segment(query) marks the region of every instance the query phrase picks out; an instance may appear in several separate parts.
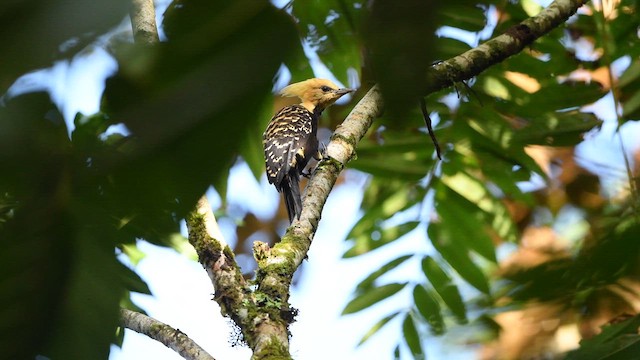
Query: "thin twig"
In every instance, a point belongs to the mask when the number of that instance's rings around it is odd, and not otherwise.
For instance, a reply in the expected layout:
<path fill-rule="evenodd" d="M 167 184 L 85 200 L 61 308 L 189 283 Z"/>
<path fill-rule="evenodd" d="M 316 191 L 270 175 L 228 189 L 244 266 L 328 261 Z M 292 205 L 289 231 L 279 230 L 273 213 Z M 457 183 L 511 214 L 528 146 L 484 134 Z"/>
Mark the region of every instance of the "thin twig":
<path fill-rule="evenodd" d="M 438 159 L 442 161 L 441 153 L 441 149 L 432 127 L 432 121 L 427 110 L 426 106 L 426 102 L 424 98 L 420 98 L 420 106 L 422 113 L 424 119 L 430 136 L 434 145 Z"/>

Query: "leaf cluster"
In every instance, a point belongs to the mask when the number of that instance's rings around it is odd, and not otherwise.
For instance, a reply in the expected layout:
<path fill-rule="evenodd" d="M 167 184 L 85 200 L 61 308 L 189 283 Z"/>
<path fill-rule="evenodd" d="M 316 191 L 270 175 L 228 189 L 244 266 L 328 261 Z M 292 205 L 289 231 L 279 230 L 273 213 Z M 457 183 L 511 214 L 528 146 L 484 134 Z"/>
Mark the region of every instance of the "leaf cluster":
<path fill-rule="evenodd" d="M 369 308 L 406 288 L 412 289 L 412 306 L 402 308 L 379 320 L 363 338 L 363 343 L 394 318 L 404 318 L 402 327 L 406 346 L 415 358 L 423 358 L 424 324 L 431 334 L 443 334 L 446 328 L 472 321 L 492 332 L 495 325 L 485 321 L 508 300 L 512 306 L 525 306 L 530 301 L 567 301 L 575 310 L 592 300 L 599 290 L 615 283 L 633 269 L 638 249 L 627 242 L 636 237 L 634 226 L 616 227 L 601 220 L 608 216 L 603 205 L 592 206 L 583 199 L 594 190 L 580 179 L 567 185 L 568 201 L 555 198 L 550 188 L 559 178 L 542 162 L 533 159 L 531 149 L 543 147 L 554 153 L 579 145 L 586 135 L 599 130 L 602 121 L 582 107 L 603 99 L 611 84 L 596 75 L 587 81 L 575 75 L 585 69 L 594 70 L 639 51 L 629 40 L 628 14 L 637 14 L 635 3 L 622 1 L 616 16 L 597 24 L 599 13 L 577 15 L 564 26 L 539 39 L 527 50 L 487 70 L 467 83 L 430 95 L 427 106 L 436 122 L 436 135 L 444 149 L 444 160 L 437 163 L 416 102 L 411 106 L 411 95 L 405 92 L 406 79 L 386 82 L 387 93 L 402 94 L 403 100 L 397 103 L 405 112 L 387 111 L 358 147 L 358 158 L 350 164 L 351 168 L 370 174 L 361 207 L 364 214 L 347 236 L 350 246 L 343 256 L 351 257 L 363 255 L 409 238 L 424 238 L 428 243 L 415 254 L 392 258 L 358 285 L 353 300 L 345 307 L 345 313 L 352 313 Z M 502 273 L 496 252 L 503 243 L 519 243 L 524 229 L 534 225 L 539 209 L 548 209 L 554 217 L 563 206 L 576 206 L 584 210 L 593 226 L 579 241 L 575 259 L 568 257 L 520 272 Z M 446 14 L 446 22 L 438 23 L 438 29 L 445 25 L 479 35 L 490 18 L 497 15 L 497 23 L 482 32 L 493 31 L 492 38 L 532 15 L 529 5 L 510 2 L 475 2 L 439 6 L 437 14 Z M 454 35 L 439 30 L 440 37 L 424 38 L 432 59 L 445 59 L 469 48 Z M 422 280 L 388 283 L 380 279 L 413 257 L 422 262 Z M 629 107 L 630 79 L 635 78 L 637 56 L 631 55 L 631 65 L 625 69 L 615 90 L 623 106 Z M 612 49 L 596 63 L 584 58 L 574 42 L 587 39 L 598 49 L 607 45 Z M 363 46 L 368 49 L 385 48 L 383 40 L 364 35 Z M 379 64 L 381 73 L 394 74 L 393 65 L 388 59 Z M 534 177 L 543 180 L 537 191 L 524 190 Z M 618 217 L 616 222 L 636 224 L 638 219 L 631 215 L 627 220 Z M 604 36 L 598 26 L 609 28 L 610 39 Z M 394 46 L 387 56 L 403 51 Z M 577 179 L 591 178 L 583 171 Z M 632 119 L 624 112 L 622 121 Z M 385 100 L 396 101 L 393 97 L 385 96 Z M 622 207 L 628 209 L 633 200 Z"/>
<path fill-rule="evenodd" d="M 162 22 L 168 39 L 160 44 L 132 44 L 114 36 L 108 46 L 118 61 L 119 71 L 107 80 L 101 113 L 89 116 L 78 114 L 70 129 L 48 94 L 40 92 L 5 96 L 0 112 L 0 163 L 3 175 L 0 181 L 0 285 L 2 316 L 0 328 L 0 352 L 7 358 L 32 358 L 39 354 L 54 358 L 106 358 L 117 330 L 120 306 L 135 308 L 129 299 L 129 292 L 150 293 L 145 283 L 115 257 L 120 253 L 130 254 L 137 239 L 143 238 L 156 244 L 169 245 L 179 230 L 179 222 L 211 184 L 222 183 L 252 128 L 258 126 L 261 113 L 271 96 L 272 80 L 281 65 L 299 44 L 291 16 L 264 1 L 232 1 L 213 3 L 193 0 L 173 2 Z M 47 5 L 10 2 L 0 6 L 2 35 L 19 36 L 18 41 L 2 38 L 4 58 L 0 79 L 5 89 L 20 73 L 50 64 L 54 58 L 74 56 L 74 52 L 58 52 L 58 47 L 76 38 L 97 47 L 96 38 L 128 16 L 126 1 L 73 2 L 55 1 Z"/>

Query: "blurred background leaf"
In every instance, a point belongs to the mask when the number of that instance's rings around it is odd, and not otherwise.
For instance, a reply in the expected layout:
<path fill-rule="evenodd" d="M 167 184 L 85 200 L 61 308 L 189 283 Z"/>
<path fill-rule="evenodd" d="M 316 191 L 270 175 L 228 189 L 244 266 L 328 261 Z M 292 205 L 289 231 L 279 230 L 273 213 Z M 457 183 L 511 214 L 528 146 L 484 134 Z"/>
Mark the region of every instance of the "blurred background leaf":
<path fill-rule="evenodd" d="M 121 342 L 116 337 L 120 305 L 136 308 L 129 298 L 131 292 L 151 293 L 144 281 L 116 258 L 117 248 L 126 248 L 125 254 L 134 262 L 139 255 L 134 245 L 139 238 L 172 247 L 181 219 L 211 184 L 225 184 L 230 169 L 252 129 L 262 125 L 266 106 L 271 100 L 272 81 L 282 63 L 300 46 L 292 17 L 264 1 L 214 3 L 194 0 L 175 2 L 165 16 L 166 42 L 152 45 L 129 44 L 127 39 L 113 34 L 109 45 L 118 58 L 118 71 L 107 83 L 102 113 L 90 115 L 77 114 L 70 129 L 48 94 L 38 93 L 5 96 L 0 111 L 0 164 L 5 175 L 0 180 L 0 242 L 5 250 L 0 253 L 0 293 L 11 294 L 1 299 L 0 352 L 8 358 L 32 358 L 39 354 L 54 358 L 107 359 L 111 342 Z M 0 6 L 4 45 L 1 83 L 5 90 L 19 74 L 74 55 L 127 17 L 128 1 L 113 2 L 71 3 L 10 2 Z M 121 131 L 109 126 L 124 123 Z"/>
<path fill-rule="evenodd" d="M 0 6 L 0 53 L 2 53 L 2 65 L 0 69 L 0 93 L 4 93 L 15 80 L 26 72 L 51 65 L 52 61 L 66 58 L 81 50 L 101 35 L 122 21 L 127 14 L 129 4 L 128 0 L 98 1 L 84 0 L 71 2 L 61 1 L 45 2 L 34 0 L 24 1 L 4 1 Z"/>

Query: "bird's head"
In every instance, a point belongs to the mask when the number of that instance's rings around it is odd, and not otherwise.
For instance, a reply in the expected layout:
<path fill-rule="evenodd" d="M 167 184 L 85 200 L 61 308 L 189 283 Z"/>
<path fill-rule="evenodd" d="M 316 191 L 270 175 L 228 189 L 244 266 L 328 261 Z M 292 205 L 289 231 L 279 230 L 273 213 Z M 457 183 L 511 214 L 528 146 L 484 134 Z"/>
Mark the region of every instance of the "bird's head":
<path fill-rule="evenodd" d="M 312 112 L 317 108 L 323 110 L 334 103 L 338 99 L 344 95 L 352 92 L 356 90 L 345 88 L 340 88 L 330 80 L 314 78 L 292 84 L 286 87 L 281 91 L 281 95 L 291 97 L 300 97 L 303 106 Z"/>

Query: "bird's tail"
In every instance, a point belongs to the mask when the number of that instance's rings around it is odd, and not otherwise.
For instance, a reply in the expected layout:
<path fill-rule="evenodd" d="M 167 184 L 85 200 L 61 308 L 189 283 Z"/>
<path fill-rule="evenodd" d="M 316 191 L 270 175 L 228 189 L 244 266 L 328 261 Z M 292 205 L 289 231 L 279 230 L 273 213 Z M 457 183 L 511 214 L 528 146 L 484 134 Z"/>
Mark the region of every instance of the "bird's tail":
<path fill-rule="evenodd" d="M 285 202 L 290 222 L 291 224 L 295 218 L 299 218 L 301 214 L 302 208 L 302 204 L 299 185 L 299 180 L 298 176 L 295 172 L 289 174 L 285 178 L 282 183 L 282 187 L 281 187 Z"/>

